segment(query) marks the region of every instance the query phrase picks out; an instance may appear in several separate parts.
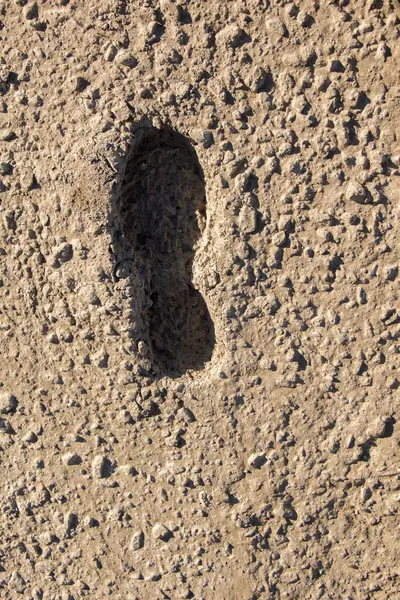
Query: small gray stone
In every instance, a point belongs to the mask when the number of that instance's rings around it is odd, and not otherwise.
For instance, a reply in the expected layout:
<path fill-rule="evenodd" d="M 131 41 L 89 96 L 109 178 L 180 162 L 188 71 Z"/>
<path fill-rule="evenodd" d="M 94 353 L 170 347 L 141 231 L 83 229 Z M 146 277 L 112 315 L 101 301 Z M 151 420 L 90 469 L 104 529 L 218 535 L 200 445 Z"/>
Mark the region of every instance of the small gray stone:
<path fill-rule="evenodd" d="M 58 246 L 55 250 L 55 251 L 54 255 L 56 259 L 63 263 L 68 261 L 72 259 L 73 255 L 73 248 L 71 244 L 67 243 L 63 243 Z"/>
<path fill-rule="evenodd" d="M 367 199 L 367 192 L 364 186 L 363 186 L 357 181 L 353 180 L 348 184 L 347 191 L 347 196 L 348 200 L 361 204 L 365 204 Z"/>
<path fill-rule="evenodd" d="M 74 453 L 68 453 L 63 456 L 63 462 L 68 466 L 74 466 L 78 465 L 82 463 L 82 459 L 78 454 Z"/>
<path fill-rule="evenodd" d="M 89 82 L 84 78 L 80 76 L 76 76 L 78 77 L 75 77 L 71 80 L 70 85 L 72 91 L 75 92 L 81 93 L 82 92 L 89 86 Z"/>
<path fill-rule="evenodd" d="M 42 21 L 34 21 L 30 23 L 31 27 L 37 31 L 41 31 L 42 32 L 46 31 L 47 27 L 47 26 L 46 22 Z"/>
<path fill-rule="evenodd" d="M 389 416 L 382 416 L 378 417 L 371 422 L 370 422 L 366 431 L 368 438 L 373 439 L 377 439 L 387 437 L 390 431 L 393 426 L 394 417 L 387 415 Z"/>
<path fill-rule="evenodd" d="M 0 418 L 0 433 L 12 435 L 13 434 L 15 434 L 15 432 L 8 420 L 1 417 Z"/>
<path fill-rule="evenodd" d="M 98 478 L 100 478 L 99 479 L 104 477 L 105 457 L 103 456 L 98 456 L 93 460 L 92 467 L 92 471 L 93 477 Z"/>
<path fill-rule="evenodd" d="M 12 170 L 12 166 L 8 163 L 6 162 L 0 162 L 0 175 L 2 175 L 2 176 L 10 174 Z"/>
<path fill-rule="evenodd" d="M 18 571 L 14 571 L 11 576 L 9 580 L 9 586 L 10 588 L 15 590 L 18 594 L 23 594 L 26 588 L 26 583 L 25 581 Z"/>
<path fill-rule="evenodd" d="M 387 280 L 389 281 L 393 281 L 397 278 L 399 270 L 398 266 L 396 265 L 390 265 L 392 266 L 387 266 L 385 269 L 385 275 Z"/>
<path fill-rule="evenodd" d="M 211 147 L 214 143 L 214 137 L 211 131 L 204 131 L 203 134 L 203 144 L 205 148 L 207 148 Z"/>
<path fill-rule="evenodd" d="M 18 405 L 18 401 L 15 396 L 9 393 L 5 392 L 1 393 L 0 394 L 0 413 L 4 414 L 8 414 L 14 412 L 16 409 Z"/>
<path fill-rule="evenodd" d="M 22 189 L 29 191 L 36 187 L 37 185 L 37 181 L 35 175 L 32 171 L 28 170 L 22 172 L 20 177 L 20 181 Z"/>
<path fill-rule="evenodd" d="M 131 544 L 131 546 L 132 550 L 136 551 L 144 547 L 144 533 L 141 531 L 135 531 L 132 537 Z"/>
<path fill-rule="evenodd" d="M 121 65 L 124 66 L 132 68 L 137 66 L 138 62 L 136 58 L 130 53 L 128 51 L 122 50 L 120 51 L 119 51 L 116 57 L 116 62 Z"/>
<path fill-rule="evenodd" d="M 245 234 L 249 234 L 254 233 L 257 229 L 257 212 L 253 207 L 245 205 L 241 208 L 239 216 L 239 227 L 241 232 Z"/>
<path fill-rule="evenodd" d="M 259 93 L 257 92 L 267 91 L 268 87 L 272 85 L 272 78 L 271 74 L 261 67 L 257 66 L 255 69 L 250 72 L 246 80 L 246 83 L 251 91 Z"/>
<path fill-rule="evenodd" d="M 99 526 L 99 522 L 94 517 L 87 515 L 84 520 L 84 525 L 91 528 L 94 528 Z"/>
<path fill-rule="evenodd" d="M 249 36 L 235 23 L 234 23 L 227 26 L 223 29 L 217 34 L 217 42 L 235 49 L 242 46 L 250 40 Z"/>
<path fill-rule="evenodd" d="M 365 502 L 369 500 L 372 496 L 372 492 L 370 488 L 368 487 L 363 487 L 361 491 L 361 498 L 362 502 Z"/>
<path fill-rule="evenodd" d="M 266 458 L 265 453 L 253 453 L 248 459 L 248 466 L 255 469 L 258 469 L 266 463 Z"/>
<path fill-rule="evenodd" d="M 24 9 L 24 15 L 27 20 L 32 20 L 37 19 L 39 15 L 38 6 L 37 2 L 30 2 Z"/>
<path fill-rule="evenodd" d="M 94 458 L 92 465 L 92 474 L 94 478 L 100 479 L 105 478 L 110 476 L 112 472 L 112 463 L 108 458 L 104 456 L 99 455 Z"/>
<path fill-rule="evenodd" d="M 29 443 L 35 443 L 38 439 L 37 435 L 32 431 L 30 431 L 24 436 L 23 441 Z"/>
<path fill-rule="evenodd" d="M 367 297 L 367 293 L 365 289 L 361 287 L 358 291 L 358 300 L 361 305 L 365 305 L 366 304 L 368 300 Z"/>
<path fill-rule="evenodd" d="M 153 527 L 152 532 L 154 538 L 159 539 L 165 542 L 169 541 L 173 536 L 173 533 L 165 526 L 162 524 L 158 523 Z"/>
<path fill-rule="evenodd" d="M 64 520 L 65 526 L 66 524 L 66 532 L 69 537 L 73 531 L 77 528 L 79 521 L 78 517 L 74 512 L 73 514 L 72 512 L 67 514 Z"/>
<path fill-rule="evenodd" d="M 0 141 L 10 141 L 14 139 L 16 137 L 14 132 L 10 129 L 9 128 L 5 128 L 0 130 Z"/>
<path fill-rule="evenodd" d="M 113 61 L 117 53 L 117 49 L 112 43 L 106 50 L 104 56 L 105 59 L 110 62 Z"/>
<path fill-rule="evenodd" d="M 345 71 L 345 68 L 340 60 L 336 59 L 335 59 L 331 61 L 331 65 L 330 68 L 331 72 L 342 73 Z"/>

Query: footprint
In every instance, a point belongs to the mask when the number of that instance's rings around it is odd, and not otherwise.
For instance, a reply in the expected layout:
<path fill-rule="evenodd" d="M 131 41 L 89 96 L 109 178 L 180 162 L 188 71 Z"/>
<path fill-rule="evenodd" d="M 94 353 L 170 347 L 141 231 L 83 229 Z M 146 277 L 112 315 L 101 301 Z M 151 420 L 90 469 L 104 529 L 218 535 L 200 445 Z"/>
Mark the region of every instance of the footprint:
<path fill-rule="evenodd" d="M 160 129 L 148 127 L 139 130 L 129 158 L 114 211 L 114 225 L 113 246 L 118 249 L 117 254 L 130 262 L 128 271 L 132 286 L 142 290 L 142 298 L 137 297 L 137 318 L 141 320 L 155 371 L 161 374 L 176 377 L 188 370 L 199 370 L 211 358 L 214 342 L 214 328 L 205 300 L 192 282 L 192 268 L 196 245 L 205 226 L 206 206 L 204 175 L 193 147 L 184 136 L 167 127 Z"/>

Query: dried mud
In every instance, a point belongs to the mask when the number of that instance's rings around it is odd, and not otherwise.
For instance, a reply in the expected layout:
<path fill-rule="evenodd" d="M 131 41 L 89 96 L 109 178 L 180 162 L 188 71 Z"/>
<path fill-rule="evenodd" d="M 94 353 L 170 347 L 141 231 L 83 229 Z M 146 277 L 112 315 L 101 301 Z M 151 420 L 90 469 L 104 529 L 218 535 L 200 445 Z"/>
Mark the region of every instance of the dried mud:
<path fill-rule="evenodd" d="M 191 598 L 198 600 L 384 600 L 400 598 L 399 527 L 400 474 L 399 377 L 399 190 L 400 158 L 399 3 L 395 0 L 270 1 L 122 0 L 0 0 L 0 598 L 38 600 L 153 600 Z"/>

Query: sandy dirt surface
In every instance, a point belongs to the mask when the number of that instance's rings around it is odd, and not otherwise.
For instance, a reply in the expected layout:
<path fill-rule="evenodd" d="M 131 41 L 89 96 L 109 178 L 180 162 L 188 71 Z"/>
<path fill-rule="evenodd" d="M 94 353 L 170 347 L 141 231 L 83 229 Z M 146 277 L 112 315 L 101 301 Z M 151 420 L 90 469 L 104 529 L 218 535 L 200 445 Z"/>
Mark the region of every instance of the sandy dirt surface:
<path fill-rule="evenodd" d="M 0 598 L 36 600 L 177 600 L 395 600 L 400 598 L 400 503 L 399 346 L 400 4 L 395 0 L 40 0 L 0 0 Z"/>

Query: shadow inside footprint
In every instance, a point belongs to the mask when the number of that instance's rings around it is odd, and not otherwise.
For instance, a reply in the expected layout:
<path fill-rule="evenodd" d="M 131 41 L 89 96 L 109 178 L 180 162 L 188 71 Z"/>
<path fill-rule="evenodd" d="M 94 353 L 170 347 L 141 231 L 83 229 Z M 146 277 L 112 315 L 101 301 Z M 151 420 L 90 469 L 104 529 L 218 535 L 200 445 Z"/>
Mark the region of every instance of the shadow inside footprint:
<path fill-rule="evenodd" d="M 137 132 L 115 207 L 114 223 L 118 222 L 118 232 L 114 228 L 113 244 L 131 260 L 130 276 L 134 287 L 140 285 L 143 290 L 139 317 L 144 327 L 154 366 L 165 375 L 179 376 L 189 369 L 199 369 L 211 358 L 214 341 L 214 328 L 205 302 L 201 294 L 192 284 L 192 266 L 195 253 L 195 244 L 199 239 L 205 224 L 206 205 L 204 175 L 193 147 L 184 136 L 169 128 L 158 129 L 149 126 Z M 119 243 L 114 243 L 116 235 Z"/>

